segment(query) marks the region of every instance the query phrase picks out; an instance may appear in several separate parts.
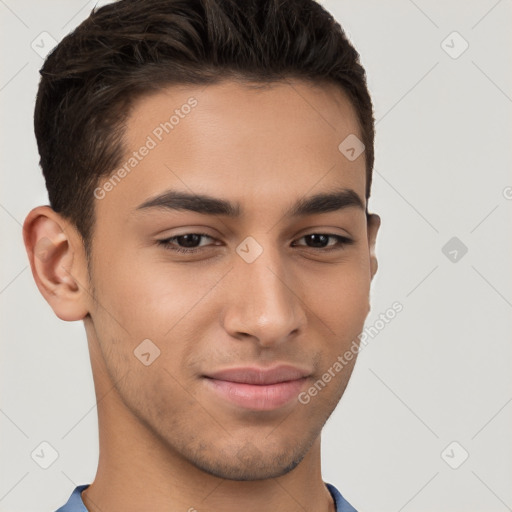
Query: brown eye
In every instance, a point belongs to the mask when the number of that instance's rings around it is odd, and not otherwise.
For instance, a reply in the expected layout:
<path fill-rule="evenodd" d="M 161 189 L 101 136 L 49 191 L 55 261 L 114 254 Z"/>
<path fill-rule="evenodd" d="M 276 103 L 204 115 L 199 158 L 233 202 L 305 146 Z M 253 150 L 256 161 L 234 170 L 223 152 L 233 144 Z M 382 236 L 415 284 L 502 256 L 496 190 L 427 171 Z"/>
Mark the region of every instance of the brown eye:
<path fill-rule="evenodd" d="M 297 245 L 315 249 L 324 250 L 331 250 L 342 249 L 346 245 L 352 244 L 353 240 L 346 237 L 340 235 L 321 233 L 312 233 L 302 237 L 298 240 L 305 240 L 307 244 L 297 244 Z"/>
<path fill-rule="evenodd" d="M 175 239 L 181 247 L 191 248 L 198 246 L 198 245 L 201 240 L 202 235 L 196 234 L 192 233 L 194 234 L 188 234 L 182 235 L 175 237 Z"/>
<path fill-rule="evenodd" d="M 162 240 L 158 240 L 158 244 L 169 250 L 184 253 L 191 253 L 196 252 L 204 246 L 209 244 L 201 244 L 202 239 L 206 238 L 213 240 L 213 238 L 208 235 L 201 233 L 186 233 L 188 234 L 179 235 Z"/>

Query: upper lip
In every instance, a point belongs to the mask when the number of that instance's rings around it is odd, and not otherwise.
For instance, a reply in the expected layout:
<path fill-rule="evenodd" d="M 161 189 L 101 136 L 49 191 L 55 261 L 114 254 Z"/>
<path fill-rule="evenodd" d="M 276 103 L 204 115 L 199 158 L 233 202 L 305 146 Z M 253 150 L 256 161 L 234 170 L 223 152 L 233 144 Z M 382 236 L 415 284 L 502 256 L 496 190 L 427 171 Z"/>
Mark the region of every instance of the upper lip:
<path fill-rule="evenodd" d="M 258 385 L 270 385 L 288 381 L 292 381 L 301 379 L 307 377 L 310 373 L 299 368 L 289 365 L 280 365 L 271 368 L 255 367 L 240 367 L 225 369 L 209 373 L 205 377 L 214 379 L 239 383 Z"/>

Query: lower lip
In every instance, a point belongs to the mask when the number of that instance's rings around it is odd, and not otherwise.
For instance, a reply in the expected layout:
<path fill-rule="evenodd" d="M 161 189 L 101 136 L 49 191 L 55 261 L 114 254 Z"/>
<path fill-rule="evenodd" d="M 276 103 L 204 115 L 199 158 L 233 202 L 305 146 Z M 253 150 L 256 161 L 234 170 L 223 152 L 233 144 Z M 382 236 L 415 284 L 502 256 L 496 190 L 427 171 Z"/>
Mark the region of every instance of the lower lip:
<path fill-rule="evenodd" d="M 223 398 L 240 407 L 253 410 L 266 411 L 277 409 L 297 399 L 302 387 L 307 379 L 306 378 L 267 385 L 256 385 L 206 378 L 205 382 L 214 392 Z"/>

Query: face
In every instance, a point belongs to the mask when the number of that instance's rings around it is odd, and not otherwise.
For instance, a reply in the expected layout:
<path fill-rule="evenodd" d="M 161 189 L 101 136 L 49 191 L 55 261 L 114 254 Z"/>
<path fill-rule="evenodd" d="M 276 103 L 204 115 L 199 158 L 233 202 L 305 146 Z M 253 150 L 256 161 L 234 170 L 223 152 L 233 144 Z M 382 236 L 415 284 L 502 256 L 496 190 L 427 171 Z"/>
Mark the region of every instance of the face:
<path fill-rule="evenodd" d="M 331 86 L 315 87 L 298 81 L 257 88 L 229 81 L 206 87 L 173 87 L 139 100 L 130 115 L 125 134 L 126 158 L 110 179 L 99 183 L 95 195 L 96 220 L 92 250 L 91 275 L 95 300 L 89 304 L 88 338 L 98 349 L 111 382 L 127 410 L 175 454 L 210 474 L 236 480 L 271 478 L 287 473 L 303 459 L 345 390 L 356 358 L 332 368 L 361 332 L 368 310 L 370 280 L 376 268 L 371 249 L 378 227 L 365 216 L 365 155 L 349 160 L 337 147 L 349 134 L 361 138 L 355 111 L 341 91 Z"/>

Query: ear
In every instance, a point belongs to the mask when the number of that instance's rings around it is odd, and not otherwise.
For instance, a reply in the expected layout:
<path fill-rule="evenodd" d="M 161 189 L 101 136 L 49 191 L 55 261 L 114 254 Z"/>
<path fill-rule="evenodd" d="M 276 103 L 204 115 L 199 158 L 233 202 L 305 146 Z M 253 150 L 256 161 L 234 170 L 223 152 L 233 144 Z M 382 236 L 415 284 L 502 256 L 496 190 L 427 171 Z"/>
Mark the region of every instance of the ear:
<path fill-rule="evenodd" d="M 88 313 L 89 296 L 87 262 L 83 245 L 82 238 L 72 224 L 48 206 L 39 206 L 31 211 L 26 218 L 23 227 L 24 244 L 29 258 L 33 276 L 39 290 L 59 318 L 68 321 L 82 320 Z"/>
<path fill-rule="evenodd" d="M 376 214 L 367 214 L 367 230 L 369 251 L 370 261 L 370 268 L 371 278 L 372 280 L 377 271 L 378 267 L 378 262 L 375 251 L 376 240 L 378 231 L 381 224 L 381 218 Z"/>

